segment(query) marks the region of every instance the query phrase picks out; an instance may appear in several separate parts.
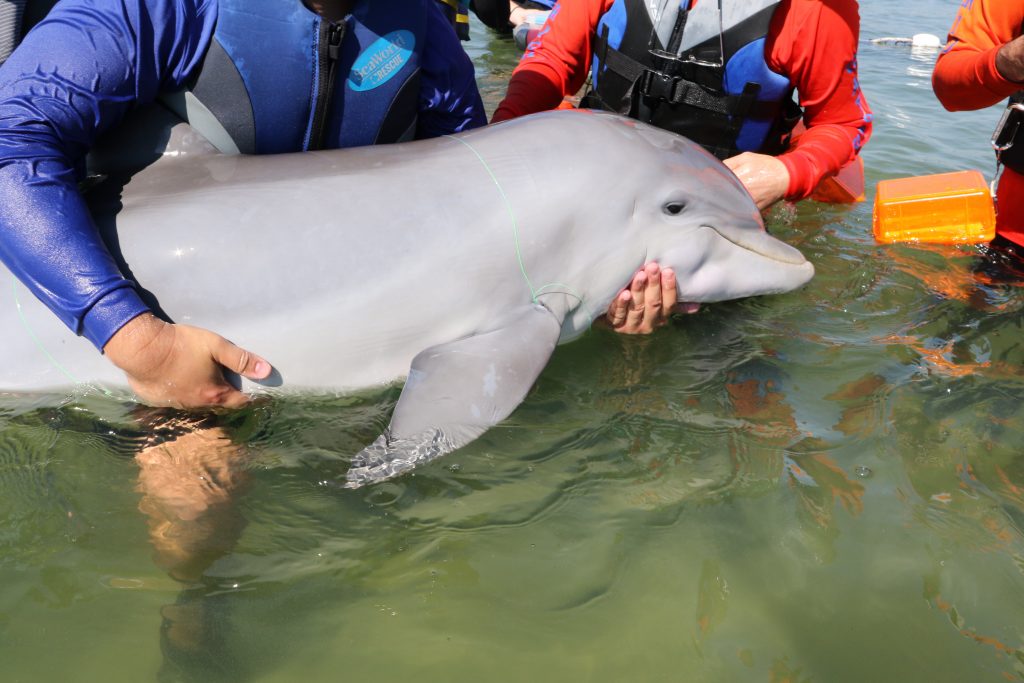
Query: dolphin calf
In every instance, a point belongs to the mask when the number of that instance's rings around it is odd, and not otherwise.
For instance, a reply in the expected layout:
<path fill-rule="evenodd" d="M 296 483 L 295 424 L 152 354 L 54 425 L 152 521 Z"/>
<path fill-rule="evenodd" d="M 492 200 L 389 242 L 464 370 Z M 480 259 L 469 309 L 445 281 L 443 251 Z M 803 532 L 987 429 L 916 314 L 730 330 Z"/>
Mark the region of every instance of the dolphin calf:
<path fill-rule="evenodd" d="M 582 335 L 644 262 L 653 260 L 676 271 L 679 301 L 709 302 L 790 291 L 805 284 L 815 272 L 799 251 L 768 235 L 752 200 L 726 166 L 685 138 L 621 117 L 605 113 L 560 111 L 535 115 L 449 137 L 385 146 L 267 156 L 171 153 L 134 175 L 111 205 L 97 204 L 93 214 L 116 259 L 170 320 L 206 327 L 267 358 L 276 368 L 277 390 L 346 391 L 407 379 L 386 432 L 354 458 L 346 479 L 351 486 L 384 479 L 467 444 L 513 411 L 539 376 L 556 345 Z M 126 387 L 124 376 L 85 340 L 72 334 L 1 265 L 0 346 L 5 352 L 0 391 L 37 391 L 78 385 Z"/>

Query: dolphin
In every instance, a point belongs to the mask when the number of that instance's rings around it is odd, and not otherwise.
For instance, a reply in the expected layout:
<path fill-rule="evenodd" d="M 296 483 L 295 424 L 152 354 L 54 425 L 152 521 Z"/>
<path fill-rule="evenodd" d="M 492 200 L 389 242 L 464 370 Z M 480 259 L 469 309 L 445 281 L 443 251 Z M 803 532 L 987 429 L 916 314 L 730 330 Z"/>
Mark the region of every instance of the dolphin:
<path fill-rule="evenodd" d="M 407 377 L 387 431 L 354 458 L 346 476 L 348 487 L 383 480 L 465 445 L 510 414 L 525 397 L 557 345 L 582 335 L 644 262 L 653 260 L 676 271 L 679 301 L 711 302 L 790 291 L 809 282 L 815 270 L 800 252 L 766 233 L 756 206 L 734 175 L 719 161 L 683 137 L 617 115 L 584 111 L 559 111 L 534 115 L 452 136 L 393 145 L 266 156 L 169 153 L 131 177 L 111 203 L 97 202 L 93 212 L 102 235 L 124 269 L 168 319 L 209 328 L 269 359 L 276 369 L 272 389 L 340 392 L 384 385 Z M 7 359 L 0 371 L 0 391 L 30 392 L 79 386 L 125 388 L 125 378 L 86 341 L 69 331 L 1 265 L 7 295 L 0 298 L 0 345 Z"/>

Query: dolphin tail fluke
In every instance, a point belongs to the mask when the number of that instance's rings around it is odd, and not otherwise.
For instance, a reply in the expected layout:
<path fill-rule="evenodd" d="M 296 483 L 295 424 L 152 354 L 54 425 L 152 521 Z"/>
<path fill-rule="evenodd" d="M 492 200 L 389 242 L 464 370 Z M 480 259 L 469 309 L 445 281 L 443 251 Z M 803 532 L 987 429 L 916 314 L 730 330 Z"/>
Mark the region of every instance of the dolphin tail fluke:
<path fill-rule="evenodd" d="M 346 487 L 354 488 L 391 478 L 463 446 L 506 417 L 520 404 L 550 358 L 561 332 L 561 323 L 551 311 L 541 305 L 529 305 L 510 311 L 499 326 L 487 332 L 432 347 L 416 355 L 388 428 L 375 442 L 356 455 L 346 476 Z"/>

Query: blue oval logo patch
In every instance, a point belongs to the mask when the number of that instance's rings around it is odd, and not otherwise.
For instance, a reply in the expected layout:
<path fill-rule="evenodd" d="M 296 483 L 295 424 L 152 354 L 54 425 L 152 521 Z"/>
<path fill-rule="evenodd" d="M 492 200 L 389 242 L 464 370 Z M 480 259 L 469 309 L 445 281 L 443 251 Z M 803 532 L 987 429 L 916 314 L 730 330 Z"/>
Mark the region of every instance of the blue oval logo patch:
<path fill-rule="evenodd" d="M 373 42 L 356 60 L 350 72 L 348 83 L 352 90 L 359 92 L 374 89 L 386 83 L 397 74 L 409 60 L 415 45 L 415 37 L 412 32 L 405 30 L 396 30 L 385 35 Z"/>

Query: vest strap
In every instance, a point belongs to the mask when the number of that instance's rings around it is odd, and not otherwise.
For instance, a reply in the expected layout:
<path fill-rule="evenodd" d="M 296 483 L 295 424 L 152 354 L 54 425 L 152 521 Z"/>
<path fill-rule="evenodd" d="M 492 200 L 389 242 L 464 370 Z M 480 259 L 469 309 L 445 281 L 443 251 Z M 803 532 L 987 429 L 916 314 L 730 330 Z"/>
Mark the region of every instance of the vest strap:
<path fill-rule="evenodd" d="M 740 116 L 749 115 L 749 106 L 752 102 L 744 102 L 744 98 L 720 94 L 691 81 L 652 70 L 648 70 L 644 73 L 640 83 L 640 92 L 647 97 L 671 104 L 683 104 L 723 115 L 734 114 Z M 745 103 L 747 111 L 743 110 Z"/>
<path fill-rule="evenodd" d="M 761 88 L 756 84 L 748 84 L 741 95 L 729 95 L 716 91 L 684 78 L 653 69 L 633 59 L 610 45 L 603 34 L 596 38 L 598 54 L 603 55 L 601 60 L 607 69 L 630 82 L 638 84 L 640 94 L 655 100 L 675 105 L 684 104 L 725 116 L 763 118 L 773 118 L 781 107 L 778 102 L 758 102 L 756 98 Z"/>
<path fill-rule="evenodd" d="M 607 26 L 605 31 L 596 38 L 596 51 L 600 56 L 600 61 L 610 70 L 631 82 L 636 82 L 648 70 L 646 66 L 635 60 L 609 45 L 607 38 Z"/>

